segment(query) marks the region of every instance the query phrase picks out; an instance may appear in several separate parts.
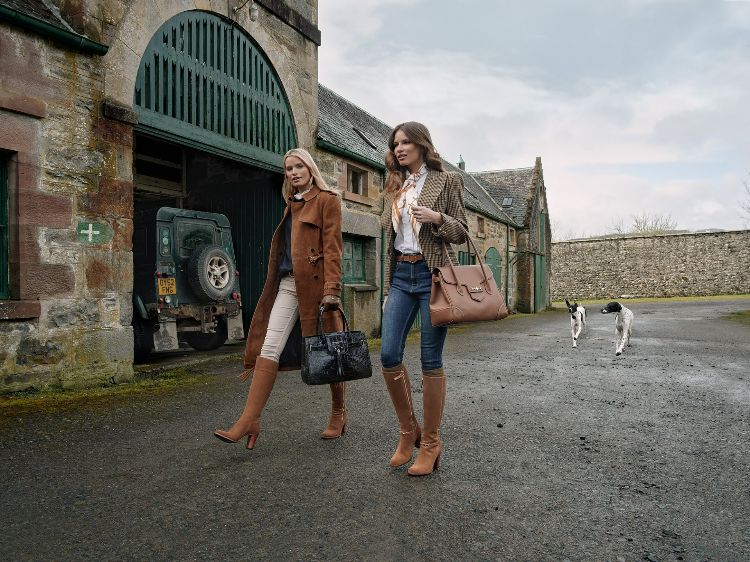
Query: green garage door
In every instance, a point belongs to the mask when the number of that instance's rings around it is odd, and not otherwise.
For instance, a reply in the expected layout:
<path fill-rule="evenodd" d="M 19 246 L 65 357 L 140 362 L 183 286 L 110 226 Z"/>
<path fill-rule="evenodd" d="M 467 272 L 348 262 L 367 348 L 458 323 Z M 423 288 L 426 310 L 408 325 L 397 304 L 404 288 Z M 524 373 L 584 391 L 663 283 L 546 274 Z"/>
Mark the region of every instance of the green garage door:
<path fill-rule="evenodd" d="M 134 101 L 139 113 L 138 130 L 170 140 L 179 140 L 183 143 L 205 151 L 276 171 L 281 171 L 281 156 L 297 144 L 293 114 L 281 82 L 268 57 L 243 29 L 212 13 L 194 10 L 181 13 L 164 23 L 150 41 L 141 61 L 136 81 Z"/>

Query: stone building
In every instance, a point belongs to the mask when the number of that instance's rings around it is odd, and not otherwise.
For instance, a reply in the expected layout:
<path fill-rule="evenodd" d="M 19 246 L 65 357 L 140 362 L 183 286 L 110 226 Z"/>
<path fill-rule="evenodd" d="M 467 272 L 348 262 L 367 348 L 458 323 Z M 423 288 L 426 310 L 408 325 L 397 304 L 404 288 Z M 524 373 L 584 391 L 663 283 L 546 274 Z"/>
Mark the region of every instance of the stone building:
<path fill-rule="evenodd" d="M 384 175 L 383 159 L 390 127 L 318 83 L 317 0 L 206 0 L 0 0 L 0 393 L 47 386 L 68 387 L 115 382 L 133 377 L 134 277 L 141 266 L 141 231 L 161 206 L 225 213 L 231 223 L 246 326 L 265 280 L 270 239 L 283 207 L 281 156 L 294 145 L 311 149 L 328 181 L 343 190 L 344 272 L 343 305 L 355 327 L 373 335 L 379 331 L 382 278 L 382 234 L 379 223 Z M 540 163 L 528 182 L 535 187 L 527 217 L 502 206 L 488 180 L 446 163 L 446 167 L 463 173 L 470 235 L 498 280 L 511 308 L 530 309 L 527 285 L 535 283 L 533 256 L 545 256 L 538 238 L 546 207 Z M 461 261 L 471 262 L 472 253 L 461 248 Z"/>
<path fill-rule="evenodd" d="M 521 312 L 536 312 L 541 311 L 550 306 L 551 246 L 551 233 L 549 215 L 541 158 L 537 156 L 534 167 L 504 170 L 476 172 L 471 174 L 486 190 L 494 200 L 511 218 L 516 228 L 510 230 L 510 245 L 516 249 L 515 266 L 517 273 L 514 303 L 517 310 Z"/>
<path fill-rule="evenodd" d="M 318 118 L 317 48 L 321 41 L 317 23 L 317 0 L 256 0 L 250 10 L 234 0 L 0 0 L 0 274 L 0 387 L 4 392 L 48 385 L 68 387 L 132 378 L 133 334 L 131 327 L 135 240 L 141 216 L 157 206 L 177 206 L 225 213 L 232 223 L 246 316 L 251 313 L 263 283 L 269 240 L 283 204 L 279 191 L 282 175 L 280 156 L 291 146 L 315 147 Z"/>

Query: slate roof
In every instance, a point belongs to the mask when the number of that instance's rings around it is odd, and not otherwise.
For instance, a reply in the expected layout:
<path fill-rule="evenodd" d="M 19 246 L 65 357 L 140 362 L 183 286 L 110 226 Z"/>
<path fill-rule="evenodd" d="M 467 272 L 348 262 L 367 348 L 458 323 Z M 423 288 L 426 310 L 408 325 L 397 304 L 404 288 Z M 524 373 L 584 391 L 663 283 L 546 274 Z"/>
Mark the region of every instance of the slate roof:
<path fill-rule="evenodd" d="M 446 171 L 458 172 L 463 176 L 464 184 L 464 206 L 474 211 L 482 213 L 503 223 L 514 225 L 514 221 L 495 201 L 480 183 L 470 174 L 451 163 L 443 159 L 443 164 Z"/>
<path fill-rule="evenodd" d="M 319 104 L 318 139 L 327 142 L 361 157 L 382 169 L 385 155 L 388 150 L 388 138 L 391 131 L 391 127 L 344 98 L 319 83 Z"/>
<path fill-rule="evenodd" d="M 319 118 L 317 138 L 360 157 L 382 169 L 385 155 L 388 150 L 388 140 L 392 127 L 324 86 L 319 84 Z M 514 223 L 511 219 L 484 189 L 477 180 L 451 163 L 443 160 L 445 170 L 460 172 L 463 176 L 465 188 L 464 198 L 466 207 L 505 223 Z M 363 136 L 373 144 L 375 148 L 364 140 Z"/>
<path fill-rule="evenodd" d="M 473 172 L 469 174 L 478 181 L 490 195 L 497 205 L 504 209 L 514 222 L 521 226 L 525 225 L 528 207 L 533 192 L 532 179 L 534 167 L 516 169 Z M 512 198 L 511 205 L 506 207 L 502 205 L 504 198 Z"/>
<path fill-rule="evenodd" d="M 61 17 L 57 8 L 42 0 L 0 0 L 0 5 L 4 6 L 19 13 L 27 15 L 68 32 L 76 33 Z"/>

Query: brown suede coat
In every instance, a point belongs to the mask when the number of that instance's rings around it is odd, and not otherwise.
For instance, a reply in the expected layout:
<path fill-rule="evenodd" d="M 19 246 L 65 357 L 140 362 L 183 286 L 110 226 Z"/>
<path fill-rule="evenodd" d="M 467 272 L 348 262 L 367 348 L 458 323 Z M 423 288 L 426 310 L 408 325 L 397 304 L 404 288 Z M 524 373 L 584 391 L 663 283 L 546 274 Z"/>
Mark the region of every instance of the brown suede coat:
<path fill-rule="evenodd" d="M 322 298 L 326 295 L 340 296 L 342 285 L 342 259 L 341 200 L 336 194 L 321 190 L 314 185 L 311 190 L 303 196 L 304 204 L 287 205 L 282 218 L 272 238 L 267 278 L 249 328 L 244 358 L 244 369 L 253 369 L 264 341 L 272 308 L 276 298 L 280 281 L 278 269 L 285 251 L 283 222 L 287 215 L 292 212 L 292 264 L 299 306 L 301 332 L 303 337 L 317 334 L 317 315 Z M 343 327 L 340 316 L 336 311 L 324 313 L 324 332 L 340 331 Z M 299 368 L 299 365 L 285 365 L 286 369 Z M 294 338 L 290 337 L 287 346 L 294 345 Z"/>

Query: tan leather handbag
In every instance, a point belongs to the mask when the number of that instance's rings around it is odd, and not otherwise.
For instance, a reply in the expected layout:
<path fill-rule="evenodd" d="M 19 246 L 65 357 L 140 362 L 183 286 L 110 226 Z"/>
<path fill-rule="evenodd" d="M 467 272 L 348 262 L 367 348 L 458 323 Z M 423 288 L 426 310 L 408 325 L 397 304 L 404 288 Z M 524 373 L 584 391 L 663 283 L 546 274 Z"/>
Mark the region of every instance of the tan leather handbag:
<path fill-rule="evenodd" d="M 450 326 L 463 323 L 482 321 L 500 320 L 508 316 L 508 310 L 491 270 L 483 261 L 467 232 L 467 250 L 469 245 L 473 249 L 479 263 L 474 265 L 453 265 L 444 242 L 442 242 L 443 255 L 448 266 L 433 269 L 430 303 L 430 315 L 433 326 Z"/>

